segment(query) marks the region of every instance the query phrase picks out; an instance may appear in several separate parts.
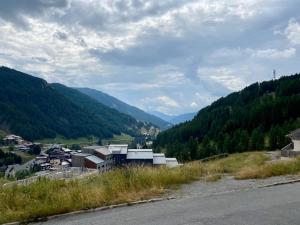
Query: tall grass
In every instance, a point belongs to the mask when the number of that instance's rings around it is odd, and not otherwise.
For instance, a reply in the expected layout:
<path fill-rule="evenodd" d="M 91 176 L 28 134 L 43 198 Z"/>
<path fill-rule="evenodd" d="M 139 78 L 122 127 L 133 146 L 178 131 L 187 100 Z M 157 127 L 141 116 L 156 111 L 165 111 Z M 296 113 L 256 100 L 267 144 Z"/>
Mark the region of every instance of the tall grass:
<path fill-rule="evenodd" d="M 257 166 L 264 165 L 267 160 L 268 162 L 269 158 L 265 153 L 261 152 L 247 152 L 245 153 L 239 153 L 230 155 L 229 157 L 214 161 L 211 161 L 204 164 L 205 166 L 205 173 L 209 175 L 221 173 L 229 173 L 233 174 L 244 168 L 247 168 L 251 166 Z"/>
<path fill-rule="evenodd" d="M 0 188 L 0 223 L 12 221 L 22 221 L 34 218 L 73 211 L 80 209 L 84 209 L 119 203 L 145 199 L 162 194 L 165 188 L 199 179 L 202 172 L 202 165 L 195 163 L 174 169 L 162 168 L 144 168 L 140 167 L 123 170 L 116 170 L 108 173 L 77 180 L 55 180 L 41 179 L 34 183 L 24 186 L 20 185 L 7 188 Z"/>
<path fill-rule="evenodd" d="M 261 179 L 276 176 L 291 174 L 296 174 L 300 172 L 300 158 L 298 158 L 288 161 L 283 161 L 272 163 L 260 165 L 261 166 L 254 165 L 247 167 L 244 168 L 237 172 L 235 176 L 236 179 Z"/>
<path fill-rule="evenodd" d="M 221 174 L 226 173 L 237 174 L 249 167 L 254 165 L 258 168 L 263 165 L 268 159 L 264 153 L 259 152 L 249 153 L 233 154 L 227 158 L 206 163 L 196 162 L 188 163 L 180 167 L 171 169 L 163 167 L 157 168 L 134 167 L 121 170 L 121 169 L 81 179 L 69 180 L 56 180 L 40 179 L 34 183 L 25 186 L 19 185 L 7 188 L 0 186 L 0 223 L 15 221 L 21 221 L 62 213 L 70 212 L 75 210 L 92 208 L 107 205 L 146 199 L 163 194 L 166 189 L 196 180 L 202 178 L 207 181 L 215 181 L 221 178 Z"/>

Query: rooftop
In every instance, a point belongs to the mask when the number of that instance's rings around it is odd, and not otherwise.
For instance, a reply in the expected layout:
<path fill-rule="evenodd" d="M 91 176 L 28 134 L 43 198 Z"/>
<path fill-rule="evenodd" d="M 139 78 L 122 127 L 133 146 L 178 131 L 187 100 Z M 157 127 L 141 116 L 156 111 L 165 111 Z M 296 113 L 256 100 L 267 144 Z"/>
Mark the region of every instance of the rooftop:
<path fill-rule="evenodd" d="M 153 153 L 152 149 L 128 149 L 127 155 L 127 159 L 153 159 Z"/>
<path fill-rule="evenodd" d="M 109 144 L 108 150 L 113 154 L 127 154 L 128 146 L 128 144 L 111 144 L 110 146 Z"/>
<path fill-rule="evenodd" d="M 97 152 L 103 155 L 108 156 L 106 155 L 111 155 L 112 154 L 108 149 L 107 147 L 103 147 L 95 149 L 95 152 Z"/>
<path fill-rule="evenodd" d="M 92 155 L 85 157 L 87 159 L 92 162 L 96 164 L 99 164 L 104 162 L 105 161 L 99 158 L 99 157 Z"/>
<path fill-rule="evenodd" d="M 300 140 L 300 128 L 298 129 L 297 129 L 293 131 L 289 134 L 287 135 L 293 140 Z"/>
<path fill-rule="evenodd" d="M 78 153 L 76 152 L 72 154 L 73 156 L 86 157 L 91 155 L 92 154 L 82 153 Z"/>

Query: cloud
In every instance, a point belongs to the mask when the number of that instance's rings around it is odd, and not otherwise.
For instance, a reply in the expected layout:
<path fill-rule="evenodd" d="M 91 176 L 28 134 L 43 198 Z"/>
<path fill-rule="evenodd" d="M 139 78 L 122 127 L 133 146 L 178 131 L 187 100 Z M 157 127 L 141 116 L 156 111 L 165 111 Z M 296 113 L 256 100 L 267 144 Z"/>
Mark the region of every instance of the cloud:
<path fill-rule="evenodd" d="M 58 39 L 62 41 L 68 40 L 67 39 L 68 37 L 66 33 L 60 31 L 56 31 L 53 36 Z"/>
<path fill-rule="evenodd" d="M 294 48 L 290 48 L 282 50 L 274 49 L 261 49 L 257 50 L 251 49 L 247 49 L 246 52 L 247 52 L 253 57 L 271 59 L 287 59 L 295 56 L 296 54 L 296 49 Z"/>
<path fill-rule="evenodd" d="M 285 34 L 287 38 L 290 42 L 291 43 L 295 45 L 299 45 L 300 43 L 300 25 L 295 19 L 291 19 L 288 24 L 288 26 L 285 30 Z"/>
<path fill-rule="evenodd" d="M 170 107 L 179 107 L 179 104 L 174 100 L 167 96 L 160 96 L 156 98 L 158 99 L 157 100 L 164 105 Z"/>
<path fill-rule="evenodd" d="M 66 7 L 68 3 L 67 0 L 28 0 L 24 1 L 16 0 L 11 0 L 7 1 L 0 1 L 0 18 L 1 18 L 6 21 L 10 22 L 18 26 L 23 28 L 28 26 L 27 18 L 25 17 L 34 17 L 41 16 L 45 13 L 50 10 L 54 11 L 58 9 L 62 9 Z"/>
<path fill-rule="evenodd" d="M 147 110 L 158 110 L 171 114 L 183 113 L 200 109 L 219 97 L 240 89 L 253 82 L 271 79 L 274 67 L 281 74 L 290 74 L 299 71 L 299 16 L 293 0 L 280 1 L 238 0 L 110 0 L 99 1 L 95 0 L 24 0 L 0 1 L 0 63 L 46 79 L 50 82 L 59 82 L 72 86 L 86 86 L 102 90 L 127 102 Z"/>
<path fill-rule="evenodd" d="M 198 104 L 195 102 L 193 102 L 189 105 L 194 108 L 198 108 Z"/>

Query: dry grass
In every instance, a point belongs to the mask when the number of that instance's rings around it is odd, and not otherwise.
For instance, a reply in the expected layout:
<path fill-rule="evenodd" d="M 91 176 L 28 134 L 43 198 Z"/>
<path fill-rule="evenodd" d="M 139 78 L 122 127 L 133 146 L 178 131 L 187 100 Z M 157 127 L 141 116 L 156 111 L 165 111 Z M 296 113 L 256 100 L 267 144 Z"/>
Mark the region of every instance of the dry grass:
<path fill-rule="evenodd" d="M 132 168 L 125 170 L 117 170 L 104 174 L 83 179 L 71 180 L 53 180 L 41 179 L 34 183 L 24 186 L 19 185 L 8 188 L 0 188 L 0 223 L 15 221 L 22 221 L 30 219 L 82 209 L 92 208 L 107 205 L 124 202 L 128 202 L 148 198 L 162 194 L 165 188 L 199 179 L 202 172 L 202 166 L 198 163 L 192 163 L 182 167 L 173 169 L 161 168 Z"/>
<path fill-rule="evenodd" d="M 241 170 L 241 169 L 246 168 L 252 166 L 260 166 L 265 164 L 265 162 L 269 160 L 269 157 L 267 156 L 262 152 L 245 152 L 247 153 L 243 153 L 233 154 L 226 158 L 214 161 L 209 161 L 211 162 L 204 163 L 205 167 L 205 172 L 208 174 L 214 174 L 227 173 L 234 174 Z"/>
<path fill-rule="evenodd" d="M 228 173 L 236 175 L 237 178 L 243 179 L 242 175 L 249 168 L 265 168 L 268 157 L 262 152 L 234 154 L 226 158 L 204 163 L 196 162 L 188 163 L 183 166 L 171 169 L 165 168 L 148 168 L 138 167 L 121 170 L 116 170 L 105 174 L 101 174 L 87 178 L 72 180 L 53 180 L 41 179 L 34 183 L 24 186 L 15 186 L 7 188 L 0 187 L 0 223 L 15 221 L 20 221 L 83 209 L 92 208 L 107 205 L 146 199 L 163 194 L 165 190 L 186 183 L 202 178 L 207 181 L 216 181 L 221 179 L 221 174 Z M 300 168 L 298 159 L 297 163 L 298 167 L 288 170 L 293 173 Z M 270 173 L 273 174 L 282 174 L 283 172 Z"/>
<path fill-rule="evenodd" d="M 281 161 L 274 163 L 265 164 L 258 166 L 253 165 L 248 167 L 246 167 L 239 171 L 235 176 L 236 179 L 261 179 L 276 176 L 291 174 L 296 174 L 300 172 L 300 158 L 295 158 L 297 159 L 286 161 Z"/>

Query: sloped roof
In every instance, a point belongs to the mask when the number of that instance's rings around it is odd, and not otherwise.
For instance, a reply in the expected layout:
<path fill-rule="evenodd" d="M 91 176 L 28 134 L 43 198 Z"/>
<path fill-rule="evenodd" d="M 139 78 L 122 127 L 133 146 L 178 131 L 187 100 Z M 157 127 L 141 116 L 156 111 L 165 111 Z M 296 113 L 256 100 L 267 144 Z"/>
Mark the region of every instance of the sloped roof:
<path fill-rule="evenodd" d="M 109 155 L 113 154 L 107 149 L 109 148 L 105 147 L 102 147 L 100 148 L 96 148 L 94 151 L 106 156 Z"/>
<path fill-rule="evenodd" d="M 85 157 L 86 159 L 96 164 L 99 164 L 104 162 L 105 161 L 96 156 L 92 155 Z"/>
<path fill-rule="evenodd" d="M 110 144 L 108 148 L 111 153 L 114 154 L 127 154 L 128 148 L 128 144 Z"/>
<path fill-rule="evenodd" d="M 291 132 L 288 136 L 293 140 L 300 140 L 300 128 L 298 129 L 297 129 Z"/>
<path fill-rule="evenodd" d="M 153 153 L 152 149 L 128 149 L 127 155 L 127 159 L 153 159 Z"/>

